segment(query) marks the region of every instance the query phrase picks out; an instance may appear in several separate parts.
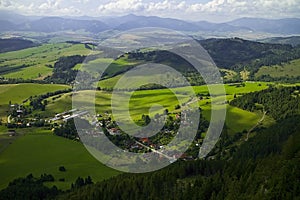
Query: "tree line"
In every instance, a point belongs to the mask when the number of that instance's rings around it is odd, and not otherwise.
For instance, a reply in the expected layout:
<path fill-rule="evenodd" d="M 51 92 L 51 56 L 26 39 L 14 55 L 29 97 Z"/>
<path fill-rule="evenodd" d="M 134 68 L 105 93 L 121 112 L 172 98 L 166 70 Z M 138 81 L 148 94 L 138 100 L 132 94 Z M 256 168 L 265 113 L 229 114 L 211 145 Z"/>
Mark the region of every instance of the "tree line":
<path fill-rule="evenodd" d="M 260 91 L 246 94 L 242 96 L 236 98 L 230 102 L 230 105 L 238 107 L 245 110 L 253 111 L 261 108 L 258 104 L 262 105 L 264 109 L 268 114 L 276 120 L 283 119 L 295 115 L 300 114 L 300 86 L 296 86 L 292 87 L 271 87 L 265 90 Z"/>

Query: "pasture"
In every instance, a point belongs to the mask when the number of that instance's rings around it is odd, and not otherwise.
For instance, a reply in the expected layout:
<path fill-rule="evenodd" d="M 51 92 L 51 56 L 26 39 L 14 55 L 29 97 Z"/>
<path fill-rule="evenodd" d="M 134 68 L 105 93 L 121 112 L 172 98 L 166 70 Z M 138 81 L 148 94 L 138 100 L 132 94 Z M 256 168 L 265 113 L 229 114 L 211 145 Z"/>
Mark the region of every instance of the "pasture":
<path fill-rule="evenodd" d="M 13 103 L 12 104 L 16 103 L 20 104 L 25 100 L 31 96 L 33 96 L 47 93 L 48 92 L 52 92 L 69 88 L 70 87 L 65 85 L 45 84 L 39 84 L 27 83 L 25 84 L 8 84 L 0 85 L 0 118 L 6 117 L 6 112 L 8 109 L 9 102 Z"/>
<path fill-rule="evenodd" d="M 117 92 L 116 96 L 114 96 L 115 106 L 119 119 L 125 120 L 128 119 L 126 112 L 129 108 L 130 117 L 135 121 L 140 120 L 143 114 L 147 114 L 152 117 L 157 113 L 162 114 L 166 108 L 171 112 L 175 111 L 175 106 L 182 104 L 179 102 L 188 102 L 191 92 L 185 87 L 182 88 L 175 88 L 173 93 L 170 89 L 148 90 L 142 90 L 133 92 L 128 105 L 124 99 L 122 98 L 132 93 L 124 92 Z M 260 119 L 261 115 L 258 113 L 254 113 L 242 110 L 231 106 L 227 106 L 227 114 L 226 125 L 231 128 L 231 132 L 239 132 L 252 127 Z M 94 92 L 90 91 L 82 91 L 77 94 L 76 100 L 85 105 L 88 110 L 95 105 L 96 112 L 100 114 L 106 112 L 111 113 L 111 103 L 112 94 L 109 92 L 99 91 L 95 91 L 95 103 L 93 103 Z M 262 90 L 267 88 L 269 83 L 247 82 L 244 87 L 237 84 L 229 84 L 225 85 L 226 94 L 226 99 L 229 101 L 234 98 L 234 94 L 240 95 L 251 92 Z M 58 113 L 71 109 L 71 104 L 72 98 L 71 94 L 65 94 L 59 98 L 54 100 L 48 99 L 48 103 L 45 113 L 51 114 L 47 117 L 53 116 Z M 203 110 L 203 114 L 208 120 L 210 119 L 211 103 L 210 97 L 205 97 L 204 99 L 199 101 L 199 105 Z M 196 94 L 206 95 L 209 94 L 207 86 L 195 86 L 193 88 Z M 156 109 L 151 110 L 152 106 L 160 105 L 163 106 Z M 212 88 L 217 87 L 212 85 Z"/>
<path fill-rule="evenodd" d="M 285 77 L 295 77 L 300 76 L 300 59 L 295 60 L 291 61 L 288 63 L 286 63 L 280 66 L 281 65 L 269 66 L 265 66 L 261 67 L 257 73 L 255 75 L 256 78 L 260 77 L 264 75 L 269 75 L 274 78 Z"/>
<path fill-rule="evenodd" d="M 44 173 L 51 174 L 55 177 L 55 182 L 47 184 L 54 185 L 61 189 L 69 189 L 71 185 L 75 181 L 78 176 L 82 177 L 86 177 L 90 175 L 95 182 L 105 179 L 120 173 L 103 165 L 90 155 L 81 143 L 53 135 L 50 130 L 36 129 L 27 130 L 25 135 L 21 136 L 0 154 L 0 189 L 4 188 L 12 180 L 19 177 L 23 177 L 31 173 L 35 176 L 39 176 Z M 61 172 L 57 169 L 61 166 L 66 167 L 66 172 Z M 65 181 L 59 181 L 59 179 L 65 179 Z"/>
<path fill-rule="evenodd" d="M 42 79 L 52 74 L 53 66 L 56 61 L 62 56 L 81 55 L 87 55 L 94 52 L 90 50 L 85 48 L 84 44 L 75 44 L 75 45 L 67 43 L 59 43 L 55 44 L 44 44 L 40 46 L 21 50 L 4 53 L 0 54 L 0 76 L 3 76 L 7 78 L 37 79 Z"/>

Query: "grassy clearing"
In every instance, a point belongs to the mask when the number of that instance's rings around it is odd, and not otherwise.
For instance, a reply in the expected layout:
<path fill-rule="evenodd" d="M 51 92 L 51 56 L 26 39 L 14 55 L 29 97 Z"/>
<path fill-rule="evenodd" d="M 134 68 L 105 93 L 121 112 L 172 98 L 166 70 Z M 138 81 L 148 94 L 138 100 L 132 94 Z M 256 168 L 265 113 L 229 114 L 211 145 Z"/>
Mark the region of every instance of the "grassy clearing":
<path fill-rule="evenodd" d="M 48 76 L 49 76 L 52 74 L 53 68 L 48 67 L 41 65 L 36 65 L 38 66 L 33 66 L 21 69 L 18 71 L 10 73 L 6 75 L 4 75 L 4 77 L 9 78 L 20 78 L 20 77 L 24 79 L 41 79 L 41 80 Z"/>
<path fill-rule="evenodd" d="M 23 177 L 31 173 L 36 176 L 39 176 L 43 173 L 52 174 L 55 178 L 55 182 L 50 184 L 55 185 L 62 189 L 66 189 L 70 188 L 71 183 L 75 181 L 78 176 L 83 177 L 90 175 L 94 181 L 99 181 L 120 173 L 103 165 L 90 155 L 81 143 L 55 136 L 50 131 L 39 129 L 35 129 L 30 133 L 20 137 L 9 146 L 5 151 L 0 154 L 0 189 L 5 187 L 12 179 L 19 177 Z M 64 166 L 67 171 L 62 173 L 58 170 L 59 166 Z M 64 178 L 66 182 L 58 182 L 59 178 Z"/>
<path fill-rule="evenodd" d="M 42 94 L 49 92 L 66 89 L 70 87 L 65 85 L 47 84 L 37 84 L 27 83 L 25 84 L 10 84 L 0 85 L 0 95 L 1 93 L 0 99 L 0 103 L 1 105 L 6 104 L 8 105 L 9 100 L 13 103 L 22 103 L 22 101 L 31 96 Z"/>
<path fill-rule="evenodd" d="M 14 103 L 18 103 L 18 104 L 22 103 L 22 101 L 32 96 L 43 94 L 49 92 L 66 89 L 70 87 L 65 85 L 45 84 L 33 84 L 29 83 L 27 84 L 10 84 L 0 85 L 0 117 L 5 117 L 7 113 L 6 112 L 8 109 L 9 102 L 11 101 L 12 105 Z"/>
<path fill-rule="evenodd" d="M 7 78 L 12 78 L 35 79 L 40 79 L 49 75 L 51 75 L 53 69 L 48 66 L 53 66 L 56 61 L 62 56 L 81 55 L 87 55 L 93 52 L 85 48 L 83 44 L 78 44 L 74 45 L 66 43 L 59 43 L 57 44 L 45 44 L 40 46 L 17 51 L 0 54 L 0 68 L 9 66 L 10 71 L 0 74 L 1 75 Z M 26 65 L 26 67 L 19 69 L 16 67 Z"/>
<path fill-rule="evenodd" d="M 294 60 L 289 63 L 283 64 L 282 66 L 278 65 L 272 66 L 265 66 L 260 68 L 260 69 L 255 75 L 256 78 L 260 77 L 264 75 L 270 75 L 270 76 L 275 78 L 282 77 L 295 77 L 300 76 L 300 59 L 296 59 L 298 60 Z"/>
<path fill-rule="evenodd" d="M 163 114 L 164 109 L 173 110 L 175 105 L 179 104 L 177 99 L 173 93 L 169 90 L 163 90 L 165 91 L 157 90 L 153 90 L 151 91 L 140 91 L 134 92 L 130 101 L 129 105 L 131 117 L 135 120 L 139 120 L 143 114 L 149 114 L 153 117 L 157 113 Z M 93 91 L 83 91 L 78 93 L 76 99 L 85 104 L 87 108 L 91 108 L 94 105 L 97 113 L 102 113 L 107 112 L 111 113 L 111 102 L 112 94 L 107 92 L 100 91 L 96 91 L 96 98 L 95 105 L 92 101 L 93 97 Z M 72 98 L 70 94 L 66 94 L 55 100 L 49 100 L 46 109 L 47 117 L 54 116 L 55 113 L 60 113 L 71 109 L 72 103 L 71 104 Z M 121 93 L 116 98 L 116 107 L 122 116 L 122 112 L 126 111 L 128 107 L 122 100 Z M 164 106 L 158 110 L 156 110 L 151 113 L 150 114 L 148 109 L 157 104 Z M 179 98 L 182 97 L 184 101 L 188 101 L 188 98 L 183 96 L 184 95 L 179 95 Z"/>
<path fill-rule="evenodd" d="M 105 77 L 105 78 L 114 76 L 116 73 L 120 73 L 120 71 L 125 71 L 130 68 L 139 64 L 141 64 L 141 62 L 133 61 L 128 59 L 128 55 L 124 55 L 124 56 L 114 60 L 111 58 L 99 58 L 91 61 L 83 65 L 84 64 L 78 64 L 73 68 L 75 69 L 85 71 L 90 73 L 96 77 L 99 77 L 101 74 L 101 77 Z"/>
<path fill-rule="evenodd" d="M 119 80 L 122 76 L 123 75 L 117 75 L 119 76 L 115 76 L 111 78 L 105 79 L 101 81 L 99 81 L 98 86 L 101 88 L 114 88 L 115 85 Z"/>

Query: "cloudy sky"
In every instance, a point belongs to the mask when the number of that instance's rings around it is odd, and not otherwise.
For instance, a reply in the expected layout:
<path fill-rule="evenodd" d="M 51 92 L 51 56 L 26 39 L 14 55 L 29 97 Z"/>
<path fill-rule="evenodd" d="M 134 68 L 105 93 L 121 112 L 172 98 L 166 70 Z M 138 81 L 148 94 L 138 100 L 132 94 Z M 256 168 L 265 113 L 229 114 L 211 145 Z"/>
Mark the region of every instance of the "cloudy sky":
<path fill-rule="evenodd" d="M 158 16 L 200 21 L 200 20 L 217 21 L 224 21 L 241 17 L 251 17 L 274 18 L 296 17 L 300 19 L 300 0 L 184 0 L 101 0 L 25 0 L 0 0 L 0 10 L 12 10 L 22 14 L 31 15 L 40 15 L 57 16 L 62 15 L 79 16 L 83 15 L 94 16 L 117 16 L 129 14 L 146 15 L 154 15 Z"/>

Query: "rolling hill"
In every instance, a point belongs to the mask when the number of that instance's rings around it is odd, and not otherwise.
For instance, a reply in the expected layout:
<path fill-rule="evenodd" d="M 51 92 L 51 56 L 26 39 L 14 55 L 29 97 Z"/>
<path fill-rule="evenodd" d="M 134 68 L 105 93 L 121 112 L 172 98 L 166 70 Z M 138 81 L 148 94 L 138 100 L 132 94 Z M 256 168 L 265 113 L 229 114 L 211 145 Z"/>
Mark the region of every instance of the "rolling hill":
<path fill-rule="evenodd" d="M 276 33 L 277 34 L 299 34 L 300 30 L 300 19 L 296 18 L 276 19 L 270 19 L 250 18 L 243 18 L 235 20 L 228 22 L 229 25 L 238 26 L 236 27 L 242 26 L 247 27 L 253 31 L 256 32 Z"/>

